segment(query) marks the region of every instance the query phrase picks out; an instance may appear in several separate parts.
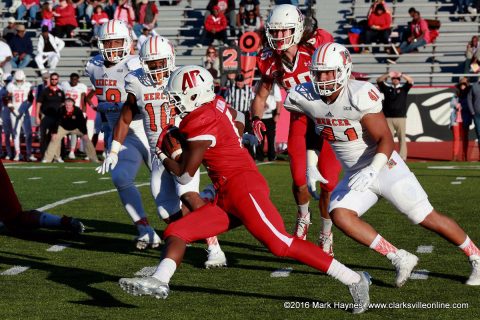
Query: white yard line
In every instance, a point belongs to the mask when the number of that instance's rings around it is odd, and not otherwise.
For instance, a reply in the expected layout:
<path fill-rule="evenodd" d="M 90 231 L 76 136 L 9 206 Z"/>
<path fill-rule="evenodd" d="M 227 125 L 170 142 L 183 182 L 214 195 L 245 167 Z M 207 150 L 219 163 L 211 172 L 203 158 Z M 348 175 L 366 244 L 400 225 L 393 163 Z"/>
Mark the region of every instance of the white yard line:
<path fill-rule="evenodd" d="M 138 271 L 134 274 L 135 276 L 146 277 L 153 275 L 153 274 L 156 270 L 157 266 L 146 266 L 148 267 L 143 267 L 142 269 Z"/>
<path fill-rule="evenodd" d="M 116 189 L 108 189 L 110 190 L 106 190 L 87 194 L 80 195 L 67 198 L 48 204 L 45 205 L 37 209 L 37 210 L 41 211 L 45 211 L 56 207 L 76 200 L 88 198 L 100 195 L 102 195 L 110 193 L 117 191 Z M 141 187 L 146 186 L 151 184 L 148 182 L 146 183 L 137 184 L 136 187 Z M 265 162 L 261 163 L 256 164 L 258 165 L 263 165 L 270 164 L 273 162 Z M 207 173 L 208 172 L 204 171 L 199 173 L 202 175 Z M 101 177 L 100 179 L 104 178 L 108 178 L 106 177 Z"/>
<path fill-rule="evenodd" d="M 410 278 L 410 279 L 415 280 L 427 280 L 429 276 L 429 270 L 424 269 L 422 270 L 416 270 L 411 273 Z"/>
<path fill-rule="evenodd" d="M 480 166 L 476 165 L 471 165 L 473 166 L 430 166 L 426 167 L 429 169 L 440 170 L 476 170 L 480 169 Z"/>
<path fill-rule="evenodd" d="M 432 253 L 432 252 L 434 248 L 433 246 L 429 245 L 422 245 L 418 246 L 418 247 L 416 251 L 418 253 Z"/>
<path fill-rule="evenodd" d="M 4 271 L 0 273 L 0 275 L 16 275 L 21 273 L 24 272 L 30 268 L 29 266 L 15 266 L 11 268 Z"/>
<path fill-rule="evenodd" d="M 456 180 L 466 180 L 466 177 L 456 177 Z"/>
<path fill-rule="evenodd" d="M 11 166 L 11 164 L 5 165 L 5 168 L 8 169 L 18 169 L 33 170 L 42 169 L 46 169 L 59 168 L 56 166 Z"/>
<path fill-rule="evenodd" d="M 43 178 L 41 177 L 32 177 L 28 178 L 28 180 L 39 180 Z"/>
<path fill-rule="evenodd" d="M 288 267 L 286 268 L 282 268 L 275 271 L 270 274 L 270 277 L 278 278 L 289 277 L 290 273 L 294 270 L 293 269 L 292 267 Z"/>
<path fill-rule="evenodd" d="M 452 181 L 451 184 L 454 185 L 460 185 L 463 183 L 460 181 Z"/>
<path fill-rule="evenodd" d="M 72 184 L 84 184 L 89 182 L 87 181 L 76 181 L 72 182 Z"/>
<path fill-rule="evenodd" d="M 46 251 L 51 252 L 58 252 L 62 251 L 68 247 L 72 246 L 70 245 L 72 244 L 57 244 L 52 246 L 47 249 L 46 250 Z"/>

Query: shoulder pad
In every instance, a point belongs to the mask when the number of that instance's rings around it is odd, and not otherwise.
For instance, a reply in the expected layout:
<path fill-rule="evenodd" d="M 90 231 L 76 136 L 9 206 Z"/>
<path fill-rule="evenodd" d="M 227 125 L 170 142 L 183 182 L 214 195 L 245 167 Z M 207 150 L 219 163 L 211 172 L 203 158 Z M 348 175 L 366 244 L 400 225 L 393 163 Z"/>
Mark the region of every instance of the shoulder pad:
<path fill-rule="evenodd" d="M 375 86 L 368 82 L 364 81 L 352 80 L 348 80 L 348 91 L 350 100 L 353 106 L 358 110 L 363 113 L 376 113 L 381 111 L 382 107 L 383 95 Z"/>

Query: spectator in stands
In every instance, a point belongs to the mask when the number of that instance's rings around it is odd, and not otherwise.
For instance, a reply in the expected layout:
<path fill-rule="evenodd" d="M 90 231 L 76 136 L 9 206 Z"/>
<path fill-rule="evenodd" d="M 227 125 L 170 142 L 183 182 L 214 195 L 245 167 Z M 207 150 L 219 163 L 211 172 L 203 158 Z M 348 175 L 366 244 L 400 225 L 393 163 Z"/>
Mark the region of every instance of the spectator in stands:
<path fill-rule="evenodd" d="M 17 28 L 17 33 L 11 40 L 9 44 L 10 45 L 13 57 L 11 63 L 12 67 L 20 69 L 28 66 L 32 59 L 33 53 L 33 47 L 32 42 L 30 37 L 26 35 L 26 29 L 24 25 L 18 23 Z"/>
<path fill-rule="evenodd" d="M 472 85 L 469 91 L 467 99 L 468 107 L 471 114 L 473 118 L 476 133 L 478 141 L 479 155 L 479 162 L 480 160 L 480 81 L 478 81 Z"/>
<path fill-rule="evenodd" d="M 227 32 L 226 34 L 227 24 L 226 17 L 221 13 L 218 6 L 213 6 L 213 13 L 208 16 L 205 21 L 205 29 L 206 45 L 211 45 L 215 39 L 224 42 L 222 43 L 227 43 Z"/>
<path fill-rule="evenodd" d="M 78 27 L 77 17 L 76 16 L 75 9 L 73 5 L 66 0 L 59 0 L 59 5 L 55 9 L 54 13 L 55 19 L 55 27 L 53 33 L 57 36 L 61 38 L 73 38 L 73 30 Z"/>
<path fill-rule="evenodd" d="M 136 4 L 135 9 L 136 22 L 133 29 L 137 37 L 139 37 L 145 24 L 149 29 L 153 30 L 156 26 L 157 21 L 159 13 L 158 9 L 154 1 L 140 0 L 140 4 L 138 3 Z"/>
<path fill-rule="evenodd" d="M 40 9 L 40 1 L 38 0 L 22 0 L 22 5 L 18 8 L 17 13 L 17 20 L 23 20 L 26 13 L 28 12 L 28 17 L 27 19 L 30 25 L 31 26 L 35 25 L 36 21 L 36 16 Z"/>
<path fill-rule="evenodd" d="M 220 74 L 220 64 L 219 59 L 216 48 L 213 46 L 209 46 L 207 50 L 206 51 L 206 55 L 202 58 L 203 62 L 203 66 L 212 74 L 213 78 L 217 80 L 219 78 Z"/>
<path fill-rule="evenodd" d="M 260 17 L 256 15 L 255 11 L 247 11 L 245 15 L 245 17 L 242 22 L 241 30 L 242 34 L 246 32 L 252 31 L 253 32 L 259 32 L 260 34 L 262 27 L 262 21 Z"/>
<path fill-rule="evenodd" d="M 89 140 L 87 132 L 86 121 L 81 109 L 76 106 L 74 100 L 71 98 L 65 98 L 65 105 L 61 107 L 58 111 L 57 121 L 56 125 L 52 127 L 52 138 L 49 144 L 42 162 L 49 163 L 56 159 L 61 159 L 60 149 L 63 138 L 69 134 L 79 135 L 84 143 L 86 152 L 89 159 L 94 162 L 98 162 L 98 160 L 95 149 L 91 141 Z"/>
<path fill-rule="evenodd" d="M 480 60 L 480 56 L 479 45 L 478 36 L 473 36 L 471 40 L 467 45 L 466 52 L 466 57 L 464 69 L 464 73 L 467 73 L 472 72 L 477 73 L 480 69 L 479 64 Z"/>
<path fill-rule="evenodd" d="M 470 110 L 468 108 L 468 103 L 467 99 L 470 88 L 468 79 L 463 77 L 456 86 L 456 94 L 452 98 L 450 104 L 451 108 L 450 125 L 453 135 L 452 157 L 453 161 L 467 161 L 468 157 L 467 155 L 469 139 L 468 138 L 469 128 L 472 121 Z"/>
<path fill-rule="evenodd" d="M 381 4 L 377 4 L 375 8 L 374 12 L 368 16 L 368 27 L 365 34 L 365 44 L 370 44 L 375 41 L 376 42 L 384 44 L 388 44 L 391 31 L 391 15 L 385 11 L 385 7 Z M 363 51 L 364 53 L 368 52 L 367 47 Z"/>
<path fill-rule="evenodd" d="M 107 14 L 103 9 L 101 5 L 97 5 L 95 8 L 94 13 L 91 18 L 91 23 L 93 26 L 93 35 L 95 38 L 99 36 L 98 35 L 101 25 L 107 22 L 108 22 L 109 18 Z"/>
<path fill-rule="evenodd" d="M 42 74 L 47 72 L 45 67 L 45 63 L 48 62 L 50 72 L 54 71 L 60 59 L 60 51 L 65 47 L 65 42 L 59 38 L 49 33 L 49 30 L 47 26 L 43 26 L 41 30 L 41 34 L 38 41 L 37 48 L 37 54 L 35 60 Z"/>
<path fill-rule="evenodd" d="M 134 10 L 130 4 L 130 0 L 120 0 L 119 4 L 116 8 L 114 14 L 114 19 L 119 20 L 126 22 L 129 27 L 129 28 L 133 28 L 135 21 L 135 14 Z"/>
<path fill-rule="evenodd" d="M 413 18 L 411 22 L 410 29 L 410 35 L 407 40 L 402 42 L 399 48 L 396 48 L 393 44 L 392 46 L 393 50 L 397 55 L 411 52 L 421 46 L 425 46 L 426 44 L 430 43 L 430 33 L 427 22 L 421 18 L 420 12 L 416 11 L 413 14 Z"/>
<path fill-rule="evenodd" d="M 276 129 L 276 124 L 278 121 L 281 111 L 283 107 L 283 101 L 280 89 L 280 87 L 275 83 L 266 101 L 264 114 L 261 121 L 265 124 L 266 130 L 264 138 L 256 150 L 256 160 L 260 161 L 264 161 L 264 149 L 265 139 L 267 139 L 268 146 L 267 153 L 268 161 L 272 161 L 276 159 L 275 143 Z"/>
<path fill-rule="evenodd" d="M 142 28 L 142 33 L 138 38 L 136 47 L 138 52 L 139 52 L 142 45 L 147 39 L 149 37 L 158 35 L 155 30 L 151 30 L 148 26 L 144 26 L 143 30 Z"/>
<path fill-rule="evenodd" d="M 50 1 L 48 1 L 43 3 L 42 8 L 41 15 L 42 13 L 42 18 L 41 27 L 46 26 L 48 27 L 48 31 L 51 31 L 53 27 L 54 19 L 54 15 L 52 5 Z"/>
<path fill-rule="evenodd" d="M 37 125 L 40 125 L 40 149 L 42 157 L 43 158 L 46 149 L 50 142 L 52 132 L 56 131 L 56 128 L 58 120 L 59 111 L 65 100 L 65 93 L 58 87 L 59 77 L 58 73 L 52 73 L 50 76 L 50 83 L 48 87 L 43 90 L 36 103 L 36 121 Z M 59 158 L 55 159 L 59 162 L 63 162 L 63 158 Z"/>
<path fill-rule="evenodd" d="M 454 4 L 453 8 L 452 13 L 465 14 L 469 13 L 468 12 L 468 8 L 472 1 L 470 0 L 453 0 L 453 4 Z M 466 17 L 459 17 L 458 20 L 461 21 L 466 21 L 465 18 Z"/>
<path fill-rule="evenodd" d="M 86 10 L 87 4 L 86 6 L 85 0 L 72 0 L 72 4 L 76 10 L 76 15 L 77 19 L 79 22 L 86 18 Z M 84 29 L 86 27 L 86 23 L 84 23 L 83 25 Z"/>
<path fill-rule="evenodd" d="M 2 70 L 4 75 L 8 75 L 11 73 L 12 67 L 11 60 L 12 62 L 13 54 L 9 45 L 5 42 L 0 40 L 0 67 Z"/>
<path fill-rule="evenodd" d="M 397 136 L 400 145 L 400 149 L 399 153 L 403 160 L 407 160 L 406 128 L 407 102 L 407 96 L 409 91 L 413 85 L 413 79 L 408 75 L 398 72 L 392 71 L 381 76 L 376 80 L 380 91 L 384 94 L 383 109 L 387 122 L 393 137 Z M 386 81 L 390 76 L 391 80 L 391 84 L 387 84 Z M 402 86 L 401 81 L 402 77 L 406 82 Z"/>
<path fill-rule="evenodd" d="M 10 16 L 7 20 L 7 26 L 3 29 L 2 33 L 2 37 L 7 43 L 11 41 L 12 37 L 16 34 L 16 22 L 15 18 L 11 17 Z"/>
<path fill-rule="evenodd" d="M 241 0 L 239 6 L 239 12 L 237 16 L 237 26 L 241 27 L 241 21 L 246 17 L 246 13 L 249 11 L 255 11 L 256 16 L 260 16 L 260 4 L 258 0 Z"/>
<path fill-rule="evenodd" d="M 216 4 L 220 9 L 220 12 L 224 14 L 227 19 L 228 23 L 230 27 L 230 33 L 231 37 L 236 35 L 235 31 L 236 23 L 236 15 L 235 6 L 236 8 L 235 0 L 210 0 L 208 4 L 206 9 L 212 13 L 213 8 Z"/>
<path fill-rule="evenodd" d="M 367 19 L 374 13 L 376 9 L 379 5 L 383 6 L 385 12 L 389 14 L 391 17 L 392 13 L 387 4 L 385 1 L 386 0 L 374 0 L 368 11 L 367 15 Z"/>

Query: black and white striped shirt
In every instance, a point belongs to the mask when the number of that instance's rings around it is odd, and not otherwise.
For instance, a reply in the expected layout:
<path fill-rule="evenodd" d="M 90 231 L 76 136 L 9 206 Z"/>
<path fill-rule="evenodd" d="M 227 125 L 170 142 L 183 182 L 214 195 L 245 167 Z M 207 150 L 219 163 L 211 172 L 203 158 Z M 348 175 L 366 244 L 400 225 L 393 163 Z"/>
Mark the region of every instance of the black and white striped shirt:
<path fill-rule="evenodd" d="M 252 86 L 246 85 L 242 88 L 237 87 L 234 82 L 228 88 L 226 95 L 226 101 L 230 104 L 232 108 L 238 111 L 245 113 L 250 111 L 250 107 L 251 103 L 255 96 Z"/>

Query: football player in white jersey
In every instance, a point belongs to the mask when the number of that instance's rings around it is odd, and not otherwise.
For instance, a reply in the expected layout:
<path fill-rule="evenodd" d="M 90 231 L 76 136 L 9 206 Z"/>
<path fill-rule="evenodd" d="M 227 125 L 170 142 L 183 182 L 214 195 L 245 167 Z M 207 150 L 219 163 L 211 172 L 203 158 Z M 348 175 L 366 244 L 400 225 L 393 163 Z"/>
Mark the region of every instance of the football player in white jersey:
<path fill-rule="evenodd" d="M 285 102 L 285 107 L 305 114 L 316 122 L 316 131 L 329 141 L 342 165 L 346 175 L 332 193 L 329 211 L 335 225 L 353 239 L 387 257 L 397 269 L 396 286 L 401 287 L 409 277 L 418 260 L 416 256 L 402 249 L 398 249 L 376 232 L 371 225 L 361 219 L 362 215 L 378 201 L 380 195 L 390 202 L 412 222 L 438 234 L 460 248 L 469 258 L 473 269 L 466 285 L 480 285 L 480 251 L 460 226 L 452 219 L 436 211 L 429 202 L 427 195 L 412 172 L 394 149 L 393 139 L 382 111 L 382 96 L 375 86 L 367 82 L 350 79 L 352 63 L 349 51 L 342 45 L 335 43 L 328 43 L 317 49 L 312 58 L 311 71 L 312 81 L 298 86 L 290 92 Z"/>
<path fill-rule="evenodd" d="M 138 56 L 130 54 L 132 49 L 132 42 L 130 31 L 125 23 L 119 20 L 110 20 L 101 26 L 98 38 L 98 46 L 101 53 L 94 57 L 87 63 L 86 72 L 94 86 L 98 101 L 98 110 L 104 112 L 111 128 L 115 126 L 120 116 L 120 112 L 127 95 L 125 91 L 125 76 L 131 71 L 140 67 Z M 139 192 L 135 185 L 135 178 L 143 161 L 150 168 L 151 161 L 147 138 L 144 131 L 141 117 L 139 114 L 130 124 L 127 137 L 122 145 L 115 142 L 111 144 L 110 151 L 102 166 L 97 168 L 97 172 L 104 173 L 111 169 L 112 180 L 118 191 L 121 200 L 127 212 L 138 229 L 139 235 L 136 239 L 136 247 L 143 250 L 149 246 L 158 247 L 161 241 L 153 228 L 149 225 Z"/>
<path fill-rule="evenodd" d="M 7 85 L 6 89 L 8 93 L 7 97 L 8 101 L 7 107 L 10 109 L 10 122 L 6 124 L 5 128 L 7 153 L 12 155 L 10 143 L 10 135 L 13 136 L 15 151 L 14 161 L 20 161 L 20 133 L 23 126 L 26 143 L 26 160 L 33 161 L 38 160 L 31 154 L 32 150 L 32 130 L 29 110 L 33 101 L 32 86 L 30 82 L 25 81 L 26 77 L 24 72 L 21 70 L 17 70 L 14 76 L 14 80 Z"/>
<path fill-rule="evenodd" d="M 70 76 L 70 81 L 65 81 L 60 84 L 61 89 L 64 91 L 66 98 L 70 98 L 74 100 L 75 106 L 80 108 L 83 112 L 86 117 L 85 96 L 87 92 L 87 88 L 85 84 L 79 82 L 79 75 L 76 73 L 72 73 Z M 70 159 L 75 159 L 75 152 L 77 141 L 77 136 L 74 134 L 70 134 L 70 151 L 68 157 Z"/>
<path fill-rule="evenodd" d="M 170 107 L 169 97 L 163 92 L 168 81 L 168 77 L 175 67 L 175 58 L 173 46 L 166 38 L 159 36 L 148 37 L 141 47 L 140 52 L 140 59 L 142 67 L 128 74 L 125 79 L 127 98 L 123 106 L 121 116 L 115 127 L 112 144 L 117 143 L 122 144 L 126 136 L 132 119 L 139 115 L 143 116 L 144 129 L 147 135 L 152 156 L 154 156 L 158 140 L 163 131 L 170 126 L 179 126 L 181 119 L 176 113 L 175 108 Z M 173 222 L 183 216 L 181 203 L 184 203 L 188 210 L 194 210 L 205 204 L 198 194 L 199 190 L 200 175 L 198 170 L 192 181 L 185 185 L 179 184 L 172 174 L 166 171 L 161 161 L 152 161 L 151 190 L 157 206 L 158 215 L 167 223 Z M 219 245 L 216 236 L 206 239 L 208 246 L 208 258 L 204 265 L 208 268 L 226 266 L 226 257 Z"/>

